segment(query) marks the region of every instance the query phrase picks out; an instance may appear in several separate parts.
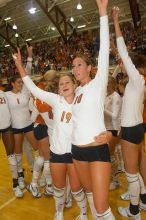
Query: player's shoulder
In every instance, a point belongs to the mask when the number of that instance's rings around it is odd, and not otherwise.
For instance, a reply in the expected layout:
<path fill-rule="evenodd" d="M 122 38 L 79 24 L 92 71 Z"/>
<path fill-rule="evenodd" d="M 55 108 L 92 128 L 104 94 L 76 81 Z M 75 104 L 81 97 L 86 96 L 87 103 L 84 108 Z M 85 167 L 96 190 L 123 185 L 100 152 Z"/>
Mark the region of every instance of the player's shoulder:
<path fill-rule="evenodd" d="M 5 92 L 1 90 L 0 89 L 0 94 L 3 95 L 5 95 Z"/>
<path fill-rule="evenodd" d="M 7 96 L 12 96 L 14 93 L 11 92 L 13 91 L 6 91 L 5 94 Z"/>

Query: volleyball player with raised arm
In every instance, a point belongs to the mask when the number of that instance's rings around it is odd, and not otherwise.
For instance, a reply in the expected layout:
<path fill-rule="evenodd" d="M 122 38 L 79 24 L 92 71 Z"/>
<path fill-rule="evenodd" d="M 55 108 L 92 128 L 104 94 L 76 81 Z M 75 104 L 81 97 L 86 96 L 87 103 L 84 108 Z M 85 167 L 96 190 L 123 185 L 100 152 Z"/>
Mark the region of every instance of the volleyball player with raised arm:
<path fill-rule="evenodd" d="M 113 190 L 120 186 L 119 178 L 118 176 L 117 165 L 115 155 L 115 151 L 116 145 L 118 142 L 118 135 L 120 131 L 121 127 L 121 115 L 122 99 L 116 90 L 116 80 L 111 76 L 110 75 L 108 82 L 107 91 L 107 95 L 105 101 L 105 105 L 104 115 L 105 125 L 107 130 L 112 132 L 112 138 L 109 143 L 110 154 L 112 166 L 112 177 L 110 185 L 110 190 Z"/>
<path fill-rule="evenodd" d="M 96 219 L 101 220 L 113 220 L 115 219 L 109 206 L 108 199 L 111 169 L 110 156 L 109 150 L 106 138 L 103 142 L 99 143 L 98 144 L 94 137 L 106 131 L 104 120 L 104 105 L 106 93 L 108 79 L 109 57 L 109 29 L 107 11 L 108 0 L 95 0 L 98 6 L 100 18 L 100 48 L 98 60 L 98 70 L 94 79 L 92 80 L 90 76 L 91 66 L 91 62 L 89 58 L 83 54 L 77 55 L 73 61 L 73 73 L 76 79 L 81 85 L 76 89 L 76 93 L 74 102 L 73 107 L 73 124 L 72 147 L 72 152 L 75 165 L 81 182 L 87 193 L 87 197 L 92 196 L 92 191 L 93 193 L 94 204 L 96 209 Z"/>
<path fill-rule="evenodd" d="M 143 118 L 142 113 L 145 88 L 145 81 L 143 75 L 145 74 L 146 62 L 146 58 L 143 56 L 136 53 L 128 54 L 127 50 L 122 34 L 119 23 L 119 8 L 115 6 L 112 10 L 112 17 L 114 24 L 116 36 L 117 44 L 118 51 L 129 79 L 124 92 L 121 117 L 121 136 L 122 140 L 121 143 L 126 175 L 129 184 L 130 202 L 129 206 L 127 208 L 119 207 L 118 210 L 121 215 L 125 217 L 128 217 L 134 220 L 140 220 L 141 218 L 139 208 L 146 209 L 146 191 L 143 180 L 139 172 L 139 158 L 140 150 L 142 146 L 142 141 L 144 136 L 143 123 Z"/>
<path fill-rule="evenodd" d="M 50 138 L 52 133 L 53 127 L 53 118 L 52 107 L 46 103 L 36 98 L 34 98 L 34 105 L 32 109 L 32 111 L 31 118 L 34 124 L 34 133 L 36 140 L 37 138 L 37 143 L 39 154 L 34 163 L 33 169 L 33 173 L 31 183 L 25 187 L 27 190 L 32 193 L 33 197 L 39 198 L 41 195 L 38 188 L 38 183 L 39 177 L 42 169 L 43 167 L 43 172 L 45 179 L 45 183 L 44 193 L 46 196 L 51 195 L 53 195 L 52 179 L 50 171 L 50 164 L 49 160 L 50 156 L 50 151 L 49 136 Z M 46 91 L 48 91 L 47 82 L 41 82 L 37 84 L 38 87 Z"/>
<path fill-rule="evenodd" d="M 19 75 L 16 75 L 11 78 L 10 83 L 10 91 L 6 91 L 6 95 L 11 116 L 12 126 L 12 130 L 14 135 L 15 145 L 14 150 L 17 162 L 18 179 L 20 188 L 23 189 L 25 188 L 24 176 L 22 164 L 22 150 L 23 138 L 24 134 L 32 146 L 36 151 L 37 147 L 37 143 L 33 132 L 33 126 L 30 115 L 29 106 L 29 102 L 30 94 L 26 87 L 23 85 L 23 81 Z M 31 67 L 32 63 L 32 48 L 27 48 L 28 54 L 27 63 L 27 67 L 26 65 L 27 72 L 30 72 Z"/>
<path fill-rule="evenodd" d="M 86 56 L 79 56 L 74 59 L 73 64 L 73 73 L 81 85 L 76 91 L 76 97 L 69 111 L 65 108 L 62 112 L 61 121 L 67 125 L 71 120 L 71 113 L 73 107 L 73 131 L 72 144 L 73 142 L 72 152 L 74 160 L 78 173 L 78 175 L 84 188 L 87 192 L 87 196 L 92 213 L 94 219 L 114 220 L 114 217 L 109 206 L 108 199 L 111 167 L 109 151 L 107 143 L 108 141 L 106 137 L 106 129 L 104 123 L 104 102 L 107 88 L 109 60 L 109 35 L 108 18 L 106 13 L 107 9 L 108 0 L 96 0 L 99 10 L 100 18 L 101 34 L 100 38 L 101 42 L 100 49 L 98 67 L 98 72 L 94 80 L 91 80 L 90 76 L 91 64 Z M 15 62 L 24 82 L 35 96 L 44 101 L 49 103 L 52 107 L 55 106 L 55 97 L 51 99 L 50 93 L 46 93 L 36 88 L 29 78 L 26 74 L 18 57 Z M 72 91 L 68 87 L 70 84 L 67 79 L 63 77 L 59 82 L 60 94 L 65 94 Z M 77 191 L 76 196 L 84 205 L 84 195 L 82 191 Z M 56 143 L 61 140 L 60 135 L 63 130 L 60 128 L 56 130 L 57 139 L 53 139 Z M 51 150 L 54 154 L 56 149 L 58 153 L 62 148 L 56 148 L 57 144 L 53 146 Z M 56 197 L 61 199 L 64 194 L 63 192 L 60 196 L 61 191 L 53 191 L 56 192 Z M 82 219 L 86 219 L 86 211 L 82 211 L 81 215 Z M 64 142 L 65 147 L 67 143 L 67 138 Z M 56 155 L 53 154 L 52 159 L 55 159 Z M 60 171 L 55 178 L 60 175 L 62 176 Z M 64 192 L 64 183 L 61 188 Z M 95 205 L 97 213 L 93 210 Z M 100 134 L 100 138 L 94 138 Z M 61 99 L 60 104 L 65 102 Z M 55 111 L 54 113 L 54 121 L 55 119 Z M 92 190 L 94 192 L 92 197 Z M 93 196 L 94 196 L 94 202 L 93 204 Z"/>
<path fill-rule="evenodd" d="M 25 84 L 34 96 L 43 101 L 51 105 L 53 113 L 53 131 L 50 140 L 50 147 L 51 153 L 50 162 L 50 166 L 54 188 L 54 196 L 56 207 L 56 212 L 54 220 L 62 220 L 64 219 L 63 215 L 63 211 L 65 203 L 65 194 L 66 180 L 66 176 L 68 173 L 71 188 L 73 196 L 75 199 L 80 209 L 80 219 L 87 220 L 86 209 L 86 197 L 84 192 L 81 186 L 77 173 L 72 160 L 71 149 L 72 120 L 72 102 L 73 102 L 76 85 L 74 77 L 70 74 L 60 74 L 59 85 L 59 94 L 60 95 L 44 91 L 38 88 L 27 75 L 26 72 L 21 63 L 21 57 L 19 49 L 16 55 L 15 63 L 20 73 Z"/>

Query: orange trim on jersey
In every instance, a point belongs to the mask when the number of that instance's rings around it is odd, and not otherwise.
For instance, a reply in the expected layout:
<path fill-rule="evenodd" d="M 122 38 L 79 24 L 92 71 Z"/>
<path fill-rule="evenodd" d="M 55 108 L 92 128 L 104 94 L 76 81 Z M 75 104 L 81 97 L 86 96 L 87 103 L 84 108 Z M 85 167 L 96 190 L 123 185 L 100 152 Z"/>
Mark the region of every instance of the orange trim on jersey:
<path fill-rule="evenodd" d="M 36 123 L 41 124 L 45 124 L 45 122 L 41 115 L 39 114 L 36 119 L 35 122 Z"/>
<path fill-rule="evenodd" d="M 46 84 L 45 82 L 40 82 L 37 84 L 37 88 L 38 87 L 43 90 L 45 90 Z"/>
<path fill-rule="evenodd" d="M 40 113 L 48 112 L 52 111 L 52 107 L 46 103 L 41 101 L 42 100 L 36 99 L 35 98 L 35 103 L 34 103 L 37 109 Z"/>
<path fill-rule="evenodd" d="M 35 98 L 34 104 L 39 112 L 42 113 L 43 113 L 47 112 L 48 114 L 49 119 L 53 119 L 53 116 L 52 107 L 46 103 L 41 101 L 42 100 L 36 99 Z"/>

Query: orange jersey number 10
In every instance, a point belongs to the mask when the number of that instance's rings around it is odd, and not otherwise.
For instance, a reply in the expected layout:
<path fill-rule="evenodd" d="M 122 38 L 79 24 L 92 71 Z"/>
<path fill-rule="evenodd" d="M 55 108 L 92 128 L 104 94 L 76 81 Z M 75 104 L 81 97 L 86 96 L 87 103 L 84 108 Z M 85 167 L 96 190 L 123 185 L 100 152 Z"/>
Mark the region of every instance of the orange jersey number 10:
<path fill-rule="evenodd" d="M 74 102 L 74 104 L 79 104 L 81 101 L 83 94 L 82 94 L 78 96 L 77 96 Z"/>

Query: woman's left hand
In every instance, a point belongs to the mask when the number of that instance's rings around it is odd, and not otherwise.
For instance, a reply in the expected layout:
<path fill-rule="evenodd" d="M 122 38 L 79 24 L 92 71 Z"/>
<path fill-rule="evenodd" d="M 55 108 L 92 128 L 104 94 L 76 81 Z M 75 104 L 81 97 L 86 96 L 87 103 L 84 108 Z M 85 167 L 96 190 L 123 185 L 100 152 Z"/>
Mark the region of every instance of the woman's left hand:
<path fill-rule="evenodd" d="M 97 137 L 96 135 L 94 139 L 97 144 L 97 145 L 101 145 L 106 143 L 110 143 L 108 142 L 110 141 L 112 137 L 112 133 L 109 131 L 103 131 L 105 132 L 101 132 Z"/>

